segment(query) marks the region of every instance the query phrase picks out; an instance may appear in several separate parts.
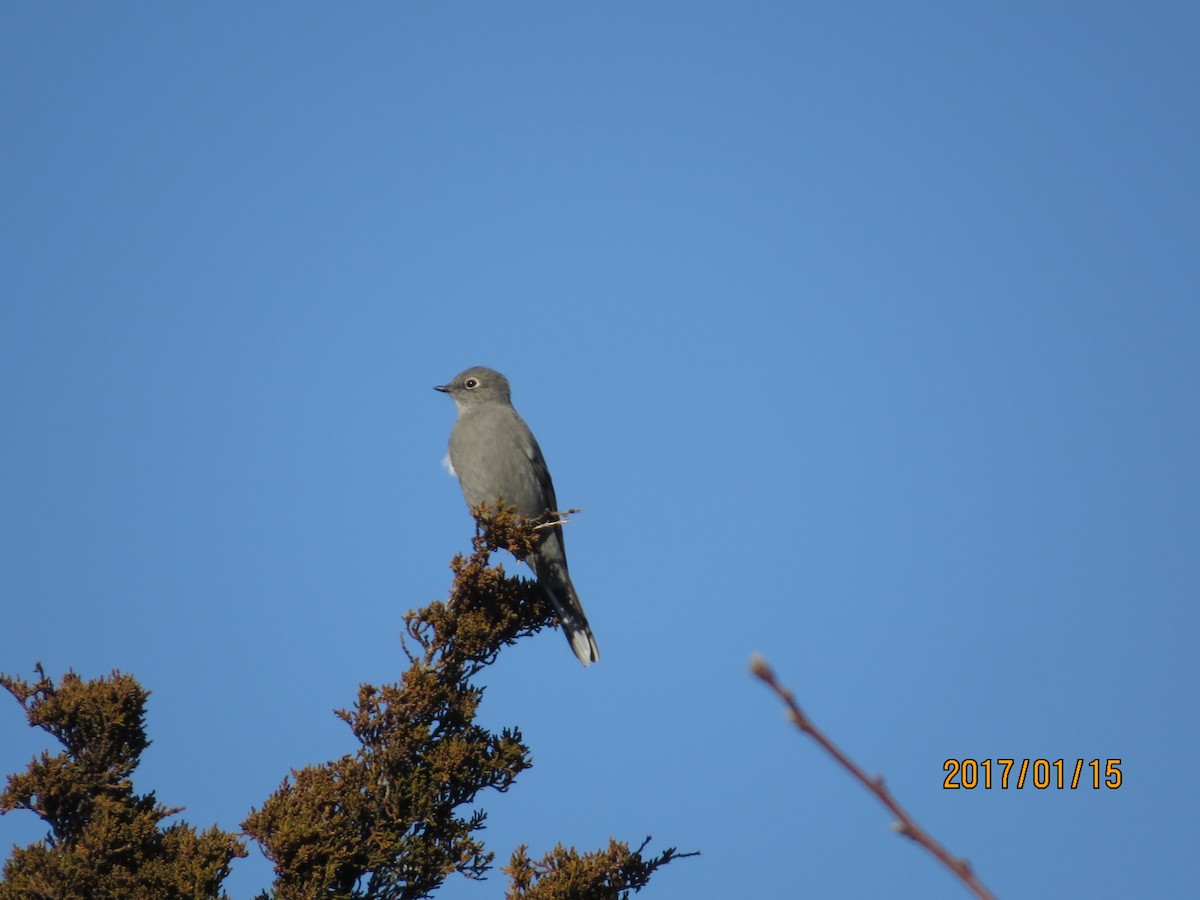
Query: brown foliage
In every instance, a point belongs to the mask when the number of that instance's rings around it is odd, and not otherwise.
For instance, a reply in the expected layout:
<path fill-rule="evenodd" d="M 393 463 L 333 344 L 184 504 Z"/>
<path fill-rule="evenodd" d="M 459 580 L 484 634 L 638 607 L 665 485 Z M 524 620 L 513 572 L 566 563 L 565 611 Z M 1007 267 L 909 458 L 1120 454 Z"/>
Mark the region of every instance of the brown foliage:
<path fill-rule="evenodd" d="M 641 854 L 649 842 L 649 837 L 633 852 L 627 844 L 611 839 L 607 849 L 581 855 L 574 847 L 566 848 L 559 844 L 536 863 L 528 858 L 525 845 L 518 847 L 504 871 L 512 879 L 505 900 L 624 900 L 644 887 L 655 870 L 676 858 L 699 855 L 694 853 L 678 853 L 675 848 L 669 848 L 657 857 L 646 859 Z"/>
<path fill-rule="evenodd" d="M 355 709 L 336 713 L 348 724 L 361 746 L 355 755 L 297 771 L 242 825 L 277 866 L 276 897 L 280 900 L 325 896 L 403 900 L 426 897 L 453 871 L 475 879 L 484 876 L 494 856 L 473 836 L 485 823 L 485 812 L 460 813 L 486 787 L 504 792 L 529 764 L 528 750 L 516 728 L 492 734 L 473 721 L 484 691 L 468 679 L 496 657 L 501 647 L 554 623 L 553 612 L 535 585 L 505 576 L 502 568 L 487 566 L 496 540 L 533 541 L 537 534 L 509 514 L 500 514 L 490 536 L 476 536 L 473 556 L 453 559 L 454 587 L 448 600 L 405 614 L 406 632 L 417 647 L 405 647 L 411 665 L 397 684 L 361 685 Z"/>
<path fill-rule="evenodd" d="M 214 827 L 200 834 L 182 821 L 161 829 L 160 821 L 180 811 L 158 805 L 153 794 L 134 795 L 130 776 L 148 742 L 144 728 L 144 707 L 148 693 L 130 676 L 119 672 L 87 682 L 69 671 L 56 686 L 38 665 L 36 683 L 1 675 L 0 682 L 25 708 L 29 723 L 51 733 L 66 749 L 53 757 L 46 751 L 32 761 L 27 771 L 7 777 L 7 788 L 0 795 L 0 814 L 20 808 L 34 812 L 52 827 L 48 840 L 12 851 L 0 882 L 0 900 L 21 898 L 161 900 L 223 898 L 220 888 L 234 856 L 245 856 L 244 845 L 233 836 Z"/>
<path fill-rule="evenodd" d="M 470 682 L 506 646 L 556 623 L 552 608 L 534 583 L 508 577 L 501 566 L 489 566 L 491 551 L 503 547 L 522 559 L 538 541 L 538 523 L 519 519 L 510 510 L 477 510 L 480 526 L 471 556 L 453 559 L 454 586 L 448 599 L 405 614 L 409 667 L 396 684 L 361 685 L 353 710 L 338 710 L 360 745 L 356 753 L 295 771 L 243 824 L 244 834 L 256 840 L 275 865 L 276 883 L 259 900 L 308 900 L 318 898 L 409 900 L 427 897 L 452 873 L 482 879 L 495 857 L 476 837 L 487 815 L 470 807 L 483 789 L 506 791 L 530 764 L 529 751 L 516 727 L 492 733 L 474 722 L 484 690 Z M 57 689 L 38 669 L 42 680 L 32 686 L 8 677 L 1 682 L 27 707 L 30 722 L 53 733 L 68 751 L 33 761 L 27 773 L 11 776 L 0 809 L 30 808 L 53 826 L 52 840 L 16 850 L 5 867 L 0 899 L 36 897 L 153 900 L 216 898 L 232 857 L 245 854 L 241 842 L 215 828 L 199 835 L 182 823 L 160 831 L 159 821 L 178 812 L 133 794 L 129 777 L 147 743 L 143 726 L 145 691 L 127 674 L 85 683 L 69 672 Z M 512 879 L 509 898 L 615 900 L 643 887 L 654 870 L 680 855 L 673 848 L 650 860 L 614 840 L 607 849 L 585 854 L 558 846 L 535 865 L 520 847 L 505 870 Z"/>

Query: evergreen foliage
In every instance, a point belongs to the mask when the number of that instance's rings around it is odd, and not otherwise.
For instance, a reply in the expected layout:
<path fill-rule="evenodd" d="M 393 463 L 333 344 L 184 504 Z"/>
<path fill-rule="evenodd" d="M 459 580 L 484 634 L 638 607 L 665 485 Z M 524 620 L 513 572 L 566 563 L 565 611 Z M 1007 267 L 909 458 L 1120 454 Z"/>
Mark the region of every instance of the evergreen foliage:
<path fill-rule="evenodd" d="M 510 577 L 489 562 L 492 551 L 503 547 L 522 559 L 540 539 L 539 523 L 517 518 L 510 510 L 480 510 L 473 554 L 453 559 L 454 585 L 449 598 L 405 615 L 409 666 L 398 683 L 360 686 L 354 709 L 337 711 L 360 745 L 356 753 L 295 771 L 241 826 L 275 865 L 276 881 L 258 900 L 415 900 L 429 896 L 454 872 L 478 880 L 489 871 L 495 855 L 476 837 L 487 816 L 474 805 L 481 790 L 506 791 L 530 764 L 529 750 L 516 727 L 490 733 L 474 720 L 485 691 L 471 680 L 496 659 L 501 649 L 556 623 L 552 608 L 535 583 Z M 5 676 L 0 681 L 25 707 L 31 725 L 44 728 L 64 745 L 64 753 L 33 760 L 27 772 L 9 776 L 0 811 L 30 809 L 52 826 L 47 840 L 15 850 L 4 866 L 0 900 L 47 898 L 58 900 L 226 900 L 220 889 L 233 857 L 246 855 L 238 836 L 213 828 L 200 834 L 183 822 L 160 828 L 161 821 L 180 812 L 133 793 L 130 777 L 147 742 L 144 727 L 145 690 L 130 676 L 120 673 L 86 682 L 70 671 L 55 686 L 38 665 L 36 684 Z M 680 855 L 672 848 L 651 859 L 642 855 L 649 838 L 636 851 L 613 839 L 605 849 L 586 853 L 559 845 L 534 863 L 522 845 L 502 870 L 510 877 L 508 900 L 622 900 L 646 885 L 653 871 Z"/>
<path fill-rule="evenodd" d="M 182 810 L 158 805 L 153 794 L 135 795 L 130 777 L 148 743 L 144 727 L 145 702 L 149 694 L 132 676 L 118 672 L 87 682 L 69 671 L 56 686 L 37 665 L 38 681 L 30 684 L 18 678 L 0 675 L 0 683 L 24 706 L 30 724 L 48 731 L 65 749 L 54 757 L 45 751 L 22 773 L 11 775 L 0 799 L 0 814 L 19 809 L 33 811 L 51 827 L 46 840 L 14 851 L 3 867 L 0 900 L 93 900 L 113 898 L 128 900 L 188 900 L 226 897 L 219 890 L 234 857 L 246 856 L 242 841 L 215 827 L 200 833 L 182 821 L 161 829 L 160 822 Z"/>

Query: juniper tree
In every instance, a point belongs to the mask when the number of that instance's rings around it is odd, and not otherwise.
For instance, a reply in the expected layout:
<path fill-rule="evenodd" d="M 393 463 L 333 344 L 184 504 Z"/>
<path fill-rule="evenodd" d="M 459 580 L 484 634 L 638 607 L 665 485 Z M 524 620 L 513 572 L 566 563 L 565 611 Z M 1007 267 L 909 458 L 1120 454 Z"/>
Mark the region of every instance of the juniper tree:
<path fill-rule="evenodd" d="M 0 814 L 19 809 L 33 811 L 51 827 L 48 838 L 24 848 L 15 848 L 3 867 L 0 900 L 98 900 L 105 897 L 132 900 L 194 900 L 226 897 L 219 891 L 233 858 L 246 855 L 242 841 L 215 826 L 201 833 L 182 821 L 161 828 L 162 821 L 182 811 L 157 804 L 154 794 L 135 795 L 130 777 L 148 743 L 144 726 L 145 704 L 148 694 L 132 676 L 116 671 L 88 682 L 69 671 L 56 686 L 38 664 L 35 683 L 0 675 L 0 683 L 24 706 L 29 723 L 52 734 L 64 748 L 57 755 L 44 752 L 22 773 L 11 775 L 0 798 Z"/>
<path fill-rule="evenodd" d="M 451 596 L 405 615 L 407 668 L 396 683 L 360 686 L 354 707 L 337 711 L 359 744 L 356 751 L 329 762 L 296 770 L 241 825 L 275 865 L 275 882 L 257 900 L 413 900 L 429 896 L 454 872 L 478 880 L 490 870 L 495 856 L 477 838 L 487 814 L 473 805 L 482 790 L 506 791 L 530 764 L 529 750 L 516 726 L 491 733 L 474 720 L 485 691 L 473 681 L 508 645 L 555 624 L 554 612 L 535 583 L 509 576 L 489 558 L 500 547 L 523 559 L 539 540 L 538 523 L 516 518 L 510 511 L 476 510 L 481 523 L 471 555 L 454 558 Z M 118 673 L 88 682 L 69 672 L 56 688 L 39 667 L 36 685 L 8 677 L 0 681 L 26 707 L 30 722 L 47 730 L 64 745 L 64 753 L 33 760 L 27 773 L 10 776 L 0 810 L 30 809 L 52 825 L 49 839 L 16 851 L 5 865 L 0 900 L 34 897 L 149 900 L 225 898 L 219 888 L 233 857 L 246 854 L 238 837 L 215 828 L 199 834 L 182 822 L 161 829 L 162 820 L 180 812 L 133 793 L 130 777 L 147 742 L 143 725 L 146 693 L 131 676 Z M 671 848 L 654 857 L 642 855 L 649 838 L 634 851 L 618 840 L 593 853 L 559 845 L 534 862 L 522 845 L 502 870 L 509 876 L 508 900 L 622 900 L 645 886 L 655 870 L 681 855 Z"/>

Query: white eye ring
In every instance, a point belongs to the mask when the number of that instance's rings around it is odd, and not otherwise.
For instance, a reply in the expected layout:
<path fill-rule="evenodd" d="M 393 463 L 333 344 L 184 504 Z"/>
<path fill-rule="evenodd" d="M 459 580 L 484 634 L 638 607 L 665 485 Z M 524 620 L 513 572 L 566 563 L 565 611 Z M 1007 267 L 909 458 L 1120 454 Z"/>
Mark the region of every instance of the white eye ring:
<path fill-rule="evenodd" d="M 469 378 L 464 382 L 464 386 L 469 389 L 473 389 L 478 385 L 478 381 L 474 378 Z"/>

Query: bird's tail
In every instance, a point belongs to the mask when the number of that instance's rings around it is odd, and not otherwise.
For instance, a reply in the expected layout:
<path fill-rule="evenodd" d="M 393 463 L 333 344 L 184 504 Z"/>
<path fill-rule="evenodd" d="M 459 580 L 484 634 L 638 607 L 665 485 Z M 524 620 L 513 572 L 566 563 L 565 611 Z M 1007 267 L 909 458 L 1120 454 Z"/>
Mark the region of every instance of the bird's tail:
<path fill-rule="evenodd" d="M 539 582 L 556 610 L 566 637 L 574 653 L 585 667 L 599 659 L 598 647 L 581 604 L 568 574 L 560 566 L 539 566 Z"/>

